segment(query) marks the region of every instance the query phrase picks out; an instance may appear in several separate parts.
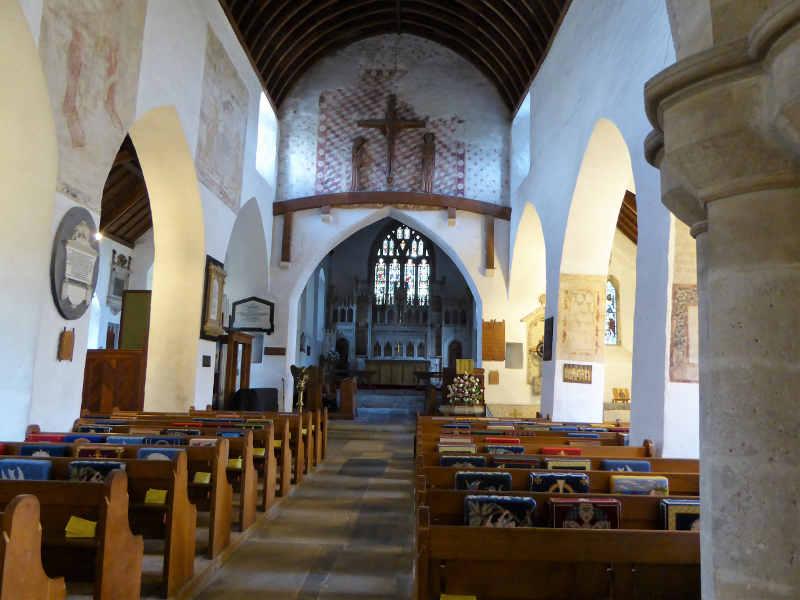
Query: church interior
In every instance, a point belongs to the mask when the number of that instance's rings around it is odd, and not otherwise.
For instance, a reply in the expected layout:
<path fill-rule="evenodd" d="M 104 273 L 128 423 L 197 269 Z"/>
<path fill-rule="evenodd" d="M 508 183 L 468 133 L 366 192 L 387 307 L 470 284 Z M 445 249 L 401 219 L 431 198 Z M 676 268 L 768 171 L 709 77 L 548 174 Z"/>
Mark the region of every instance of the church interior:
<path fill-rule="evenodd" d="M 0 428 L 0 600 L 274 599 L 553 600 L 795 600 L 800 598 L 800 416 L 796 404 L 800 366 L 800 0 L 0 0 L 0 245 L 7 260 L 0 274 L 0 397 L 4 408 Z"/>

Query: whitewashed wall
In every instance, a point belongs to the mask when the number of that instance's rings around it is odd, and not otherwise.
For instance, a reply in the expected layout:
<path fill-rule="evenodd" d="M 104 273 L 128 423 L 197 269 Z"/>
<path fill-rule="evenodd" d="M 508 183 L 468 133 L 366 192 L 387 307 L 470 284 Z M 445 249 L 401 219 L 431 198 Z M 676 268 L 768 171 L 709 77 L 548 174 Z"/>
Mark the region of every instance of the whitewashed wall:
<path fill-rule="evenodd" d="M 665 363 L 668 344 L 667 329 L 669 214 L 660 201 L 659 173 L 644 160 L 643 143 L 651 128 L 644 114 L 642 93 L 644 82 L 676 60 L 665 4 L 658 0 L 609 0 L 602 2 L 573 2 L 531 89 L 531 171 L 518 189 L 512 192 L 512 208 L 517 215 L 526 202 L 533 203 L 542 221 L 547 253 L 547 315 L 556 315 L 562 252 L 571 199 L 585 149 L 596 123 L 603 118 L 609 119 L 619 128 L 630 152 L 639 216 L 639 229 L 632 393 L 634 400 L 633 444 L 652 437 L 661 448 L 664 438 Z M 554 362 L 547 362 L 544 374 L 543 405 L 545 411 L 552 406 L 556 375 Z"/>
<path fill-rule="evenodd" d="M 609 266 L 609 275 L 617 285 L 617 327 L 619 344 L 605 346 L 605 379 L 604 402 L 610 402 L 612 398 L 612 389 L 618 387 L 630 389 L 632 384 L 632 360 L 633 354 L 636 283 L 636 245 L 617 229 L 614 238 Z"/>
<path fill-rule="evenodd" d="M 172 106 L 177 113 L 186 143 L 193 154 L 197 146 L 207 30 L 209 25 L 221 42 L 247 90 L 249 99 L 240 204 L 250 197 L 256 197 L 266 238 L 271 235 L 272 222 L 271 205 L 274 198 L 274 168 L 269 182 L 256 170 L 256 153 L 261 86 L 219 4 L 213 0 L 176 0 L 168 2 L 148 2 L 137 86 L 135 118 L 125 126 L 130 127 L 155 107 Z M 50 429 L 62 429 L 70 425 L 80 409 L 84 361 L 89 332 L 90 310 L 79 320 L 67 322 L 60 317 L 48 296 L 44 302 L 38 324 L 36 355 L 32 378 L 33 384 L 30 420 Z M 203 230 L 198 232 L 207 253 L 223 261 L 236 214 L 202 184 L 197 183 L 202 201 Z M 197 364 L 196 376 L 185 386 L 199 407 L 211 401 L 212 370 L 200 368 L 200 355 L 215 353 L 213 342 L 200 342 L 195 348 L 190 345 L 173 349 L 178 354 L 190 352 L 196 356 L 184 358 Z M 76 328 L 75 360 L 70 363 L 55 362 L 55 350 L 58 334 L 64 326 Z M 38 44 L 44 0 L 19 0 L 34 41 Z M 60 218 L 76 202 L 56 193 L 56 209 L 50 230 L 54 231 Z M 49 252 L 53 233 L 37 236 L 37 242 Z M 277 130 L 277 121 L 268 109 L 271 130 Z M 75 7 L 79 10 L 83 0 L 76 0 Z M 265 154 L 275 157 L 275 148 Z M 154 249 L 156 257 L 159 251 L 157 245 Z M 180 305 L 172 308 L 180 312 Z"/>
<path fill-rule="evenodd" d="M 280 267 L 280 249 L 283 218 L 275 219 L 272 242 L 271 265 L 271 290 L 281 290 L 281 298 L 276 307 L 276 331 L 272 341 L 278 346 L 286 346 L 287 357 L 265 357 L 265 362 L 269 361 L 275 382 L 284 377 L 287 387 L 291 381 L 288 371 L 290 357 L 296 357 L 298 322 L 298 300 L 309 278 L 328 253 L 353 234 L 387 217 L 395 218 L 424 234 L 452 260 L 463 277 L 475 300 L 475 320 L 502 317 L 507 298 L 504 272 L 487 273 L 484 267 L 483 249 L 485 244 L 484 218 L 475 214 L 458 211 L 455 227 L 448 227 L 447 211 L 418 211 L 383 208 L 379 209 L 360 208 L 356 209 L 332 209 L 330 223 L 323 222 L 318 211 L 303 211 L 294 214 L 292 229 L 292 259 L 288 266 Z M 495 253 L 497 265 L 508 265 L 508 222 L 497 220 L 495 233 L 496 241 Z M 492 394 L 500 391 L 493 385 L 486 393 L 493 402 Z M 480 348 L 480 327 L 475 342 Z"/>
<path fill-rule="evenodd" d="M 331 161 L 329 146 L 324 156 L 319 153 L 318 140 L 334 129 L 346 140 L 332 149 L 339 154 L 332 162 L 345 167 L 329 175 L 342 178 L 335 191 L 349 191 L 350 139 L 356 135 L 369 135 L 368 131 L 354 126 L 358 119 L 383 118 L 388 93 L 396 93 L 399 103 L 406 104 L 420 118 L 451 123 L 445 129 L 452 129 L 452 138 L 465 143 L 465 184 L 462 193 L 452 194 L 497 203 L 508 204 L 509 114 L 497 91 L 475 66 L 450 50 L 433 42 L 411 35 L 380 35 L 356 42 L 317 61 L 291 90 L 280 110 L 281 133 L 278 184 L 278 196 L 281 200 L 314 195 L 317 172 Z M 340 104 L 334 116 L 320 126 L 320 95 L 336 91 Z M 395 172 L 401 170 L 405 160 L 409 169 L 416 169 L 418 156 L 410 147 L 408 152 L 398 151 L 395 157 Z M 421 137 L 422 130 L 406 131 L 397 138 L 398 150 L 409 140 Z M 386 150 L 380 134 L 376 134 L 373 149 L 376 160 L 382 160 Z M 437 156 L 436 173 L 457 167 Z M 386 189 L 385 182 L 376 176 L 369 189 Z"/>

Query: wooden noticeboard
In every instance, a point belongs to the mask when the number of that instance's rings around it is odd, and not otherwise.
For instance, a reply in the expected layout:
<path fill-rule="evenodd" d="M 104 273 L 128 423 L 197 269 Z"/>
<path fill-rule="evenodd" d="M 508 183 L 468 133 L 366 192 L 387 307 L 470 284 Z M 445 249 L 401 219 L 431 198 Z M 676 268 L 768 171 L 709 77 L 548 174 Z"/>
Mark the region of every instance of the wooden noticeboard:
<path fill-rule="evenodd" d="M 151 290 L 126 290 L 123 294 L 119 343 L 119 350 L 145 350 L 148 344 L 149 332 L 151 297 Z"/>
<path fill-rule="evenodd" d="M 505 321 L 483 321 L 482 328 L 482 357 L 484 361 L 505 361 Z"/>

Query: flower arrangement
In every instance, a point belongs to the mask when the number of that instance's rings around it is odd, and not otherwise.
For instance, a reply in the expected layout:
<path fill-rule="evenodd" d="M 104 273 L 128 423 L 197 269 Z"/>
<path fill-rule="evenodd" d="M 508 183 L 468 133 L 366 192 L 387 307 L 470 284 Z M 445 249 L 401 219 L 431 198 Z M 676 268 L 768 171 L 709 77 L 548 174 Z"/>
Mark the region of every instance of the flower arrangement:
<path fill-rule="evenodd" d="M 450 385 L 447 386 L 448 400 L 450 404 L 460 403 L 469 405 L 476 404 L 480 404 L 482 393 L 479 380 L 477 377 L 467 374 L 462 374 L 455 377 Z"/>

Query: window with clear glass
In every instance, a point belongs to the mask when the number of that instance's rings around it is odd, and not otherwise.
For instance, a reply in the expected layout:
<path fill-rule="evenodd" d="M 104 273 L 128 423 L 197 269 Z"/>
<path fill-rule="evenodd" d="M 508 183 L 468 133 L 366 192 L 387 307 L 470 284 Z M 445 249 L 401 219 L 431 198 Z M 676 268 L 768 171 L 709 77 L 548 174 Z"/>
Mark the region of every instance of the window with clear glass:
<path fill-rule="evenodd" d="M 608 279 L 606 283 L 605 329 L 605 345 L 616 345 L 619 343 L 618 338 L 618 298 L 617 287 L 611 279 Z"/>

